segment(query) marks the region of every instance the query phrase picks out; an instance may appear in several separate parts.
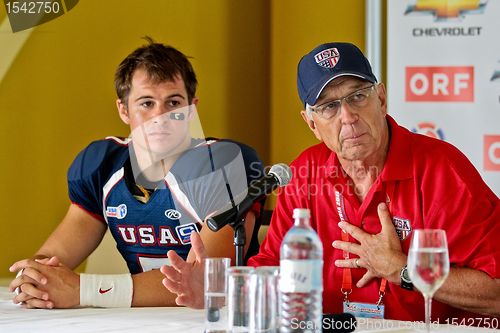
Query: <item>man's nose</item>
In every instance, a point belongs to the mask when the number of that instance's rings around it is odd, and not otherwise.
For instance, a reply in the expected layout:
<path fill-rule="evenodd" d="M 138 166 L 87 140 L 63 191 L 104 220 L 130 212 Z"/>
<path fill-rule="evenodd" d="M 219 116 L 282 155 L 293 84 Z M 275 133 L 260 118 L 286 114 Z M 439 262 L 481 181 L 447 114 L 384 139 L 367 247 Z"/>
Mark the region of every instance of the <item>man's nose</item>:
<path fill-rule="evenodd" d="M 168 110 L 165 106 L 157 106 L 153 111 L 151 115 L 152 117 L 152 119 L 151 119 L 153 122 L 162 123 L 168 120 L 167 114 Z"/>
<path fill-rule="evenodd" d="M 341 102 L 340 109 L 340 114 L 341 120 L 343 124 L 350 124 L 354 123 L 358 120 L 359 116 L 358 115 L 348 103 L 345 100 Z"/>

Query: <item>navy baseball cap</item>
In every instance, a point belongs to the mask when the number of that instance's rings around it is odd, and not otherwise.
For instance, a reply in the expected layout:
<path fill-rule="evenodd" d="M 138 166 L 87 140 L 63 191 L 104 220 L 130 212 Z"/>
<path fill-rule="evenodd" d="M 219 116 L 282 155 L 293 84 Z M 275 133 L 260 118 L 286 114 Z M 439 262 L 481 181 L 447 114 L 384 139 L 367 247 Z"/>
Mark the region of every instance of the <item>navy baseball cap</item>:
<path fill-rule="evenodd" d="M 317 47 L 307 54 L 303 56 L 298 65 L 297 85 L 300 98 L 304 105 L 315 105 L 319 96 L 325 87 L 333 80 L 341 76 L 354 76 L 363 79 L 372 83 L 376 83 L 377 79 L 373 73 L 369 62 L 360 50 L 354 44 L 348 43 L 338 43 L 337 42 L 323 44 Z"/>

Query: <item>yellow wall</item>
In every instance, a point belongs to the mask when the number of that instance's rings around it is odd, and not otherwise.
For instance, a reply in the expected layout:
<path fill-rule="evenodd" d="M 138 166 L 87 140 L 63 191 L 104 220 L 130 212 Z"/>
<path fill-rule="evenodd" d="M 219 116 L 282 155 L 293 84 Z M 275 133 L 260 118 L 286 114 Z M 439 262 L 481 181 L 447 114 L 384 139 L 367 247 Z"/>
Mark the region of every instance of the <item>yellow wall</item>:
<path fill-rule="evenodd" d="M 306 6 L 304 0 L 288 0 L 286 1 L 272 1 L 271 50 L 272 55 L 271 72 L 271 112 L 272 116 L 271 147 L 271 163 L 281 161 L 287 163 L 291 162 L 303 149 L 318 142 L 300 116 L 300 112 L 303 108 L 299 99 L 296 84 L 297 65 L 302 56 L 320 44 L 332 41 L 346 41 L 354 43 L 364 50 L 364 0 L 343 0 L 306 2 L 310 5 Z"/>
<path fill-rule="evenodd" d="M 15 58 L 0 84 L 0 142 L 1 148 L 0 179 L 0 216 L 2 229 L 0 236 L 0 278 L 13 276 L 6 270 L 15 261 L 32 255 L 62 218 L 69 204 L 66 185 L 66 170 L 77 153 L 91 141 L 109 135 L 128 136 L 128 128 L 120 122 L 114 106 L 113 73 L 118 64 L 130 51 L 143 44 L 140 36 L 149 35 L 158 41 L 173 45 L 191 57 L 199 79 L 199 110 L 205 135 L 237 139 L 255 147 L 266 163 L 289 162 L 304 148 L 316 142 L 299 116 L 300 105 L 295 86 L 296 65 L 300 56 L 322 42 L 336 40 L 351 41 L 364 48 L 364 0 L 318 0 L 314 2 L 297 0 L 81 0 L 78 5 L 65 15 L 35 28 Z M 8 61 L 7 56 L 10 45 L 5 36 L 18 37 L 8 30 L 0 32 L 0 63 Z M 5 20 L 5 9 L 0 5 L 0 24 Z"/>

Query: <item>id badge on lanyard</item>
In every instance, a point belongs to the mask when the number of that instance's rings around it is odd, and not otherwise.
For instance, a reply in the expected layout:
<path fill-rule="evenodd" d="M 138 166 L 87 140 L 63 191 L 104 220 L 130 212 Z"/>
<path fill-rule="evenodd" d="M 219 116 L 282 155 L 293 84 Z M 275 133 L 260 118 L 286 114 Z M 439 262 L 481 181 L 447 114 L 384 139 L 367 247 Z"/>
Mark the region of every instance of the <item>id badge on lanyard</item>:
<path fill-rule="evenodd" d="M 351 268 L 343 268 L 343 275 L 341 291 L 344 296 L 343 301 L 343 313 L 349 313 L 357 317 L 383 319 L 384 317 L 385 308 L 383 302 L 387 280 L 382 278 L 379 290 L 379 297 L 377 302 L 373 304 L 369 303 L 351 302 L 350 303 L 349 296 L 352 292 L 352 279 Z M 345 218 L 345 212 L 343 196 L 340 192 L 335 191 L 335 199 L 337 207 L 337 211 L 341 221 L 343 222 L 347 222 Z M 349 242 L 349 236 L 343 229 L 341 233 L 343 242 Z M 349 252 L 343 250 L 343 257 L 345 260 L 349 259 Z"/>
<path fill-rule="evenodd" d="M 352 314 L 356 317 L 367 318 L 384 319 L 384 313 L 385 309 L 383 304 L 379 305 L 375 304 L 355 302 L 348 302 L 343 301 L 343 312 Z"/>

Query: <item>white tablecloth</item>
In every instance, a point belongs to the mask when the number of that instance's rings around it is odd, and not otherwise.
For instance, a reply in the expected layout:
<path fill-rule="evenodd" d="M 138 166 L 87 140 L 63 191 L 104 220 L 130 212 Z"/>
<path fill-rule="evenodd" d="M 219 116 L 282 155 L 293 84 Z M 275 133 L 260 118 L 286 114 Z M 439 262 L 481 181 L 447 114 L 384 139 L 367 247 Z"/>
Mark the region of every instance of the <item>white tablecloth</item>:
<path fill-rule="evenodd" d="M 33 332 L 62 333 L 81 333 L 86 332 L 98 333 L 102 332 L 139 333 L 171 332 L 190 333 L 202 333 L 204 327 L 203 310 L 194 310 L 186 308 L 172 307 L 140 308 L 113 309 L 91 308 L 85 308 L 56 310 L 25 309 L 12 303 L 12 296 L 5 287 L 0 287 L 0 333 L 29 333 Z M 387 320 L 373 320 L 358 318 L 358 327 L 355 332 L 380 332 L 403 333 L 418 332 L 416 323 Z M 481 329 L 473 327 L 444 325 L 440 325 L 432 332 L 447 333 L 467 333 L 478 332 L 490 333 L 494 330 Z"/>

